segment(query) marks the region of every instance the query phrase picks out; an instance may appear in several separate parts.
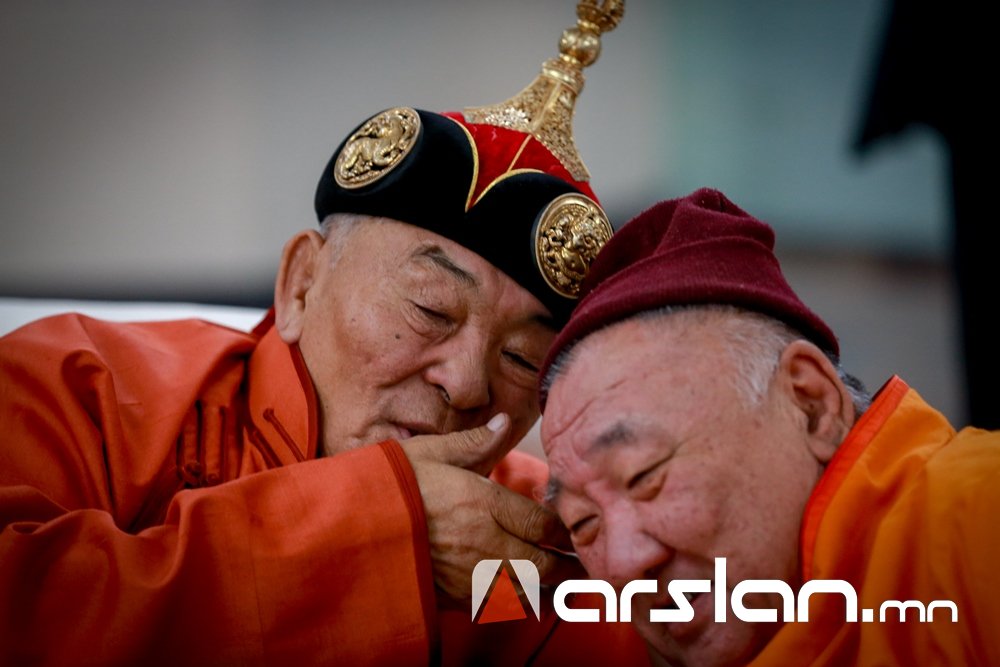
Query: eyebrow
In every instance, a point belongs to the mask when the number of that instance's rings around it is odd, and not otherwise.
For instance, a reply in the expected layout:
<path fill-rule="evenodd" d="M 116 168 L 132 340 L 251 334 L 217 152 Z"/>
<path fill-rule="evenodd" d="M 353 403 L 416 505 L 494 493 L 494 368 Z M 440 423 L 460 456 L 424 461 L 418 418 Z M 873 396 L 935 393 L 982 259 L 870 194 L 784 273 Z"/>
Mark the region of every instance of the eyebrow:
<path fill-rule="evenodd" d="M 417 259 L 425 258 L 431 260 L 435 265 L 451 274 L 464 284 L 477 289 L 480 285 L 478 278 L 473 274 L 459 266 L 437 245 L 429 245 L 416 250 L 410 257 Z"/>
<path fill-rule="evenodd" d="M 475 275 L 459 266 L 451 259 L 443 249 L 436 245 L 427 245 L 413 252 L 410 258 L 417 259 L 425 258 L 432 261 L 440 268 L 450 273 L 467 286 L 478 289 L 480 285 L 480 281 Z M 547 313 L 540 313 L 531 317 L 532 321 L 555 332 L 560 331 L 555 318 Z"/>
<path fill-rule="evenodd" d="M 544 488 L 542 498 L 542 504 L 550 507 L 554 504 L 562 489 L 562 482 L 558 478 L 550 477 Z"/>
<path fill-rule="evenodd" d="M 602 431 L 598 435 L 584 453 L 584 457 L 596 450 L 609 449 L 613 447 L 630 444 L 637 440 L 636 433 L 625 420 L 617 420 Z M 543 497 L 543 503 L 549 506 L 554 505 L 563 488 L 563 482 L 552 475 L 544 488 Z"/>
<path fill-rule="evenodd" d="M 624 444 L 629 444 L 636 441 L 636 434 L 629 424 L 623 420 L 618 420 L 612 424 L 599 434 L 587 452 L 597 449 L 606 449 Z"/>

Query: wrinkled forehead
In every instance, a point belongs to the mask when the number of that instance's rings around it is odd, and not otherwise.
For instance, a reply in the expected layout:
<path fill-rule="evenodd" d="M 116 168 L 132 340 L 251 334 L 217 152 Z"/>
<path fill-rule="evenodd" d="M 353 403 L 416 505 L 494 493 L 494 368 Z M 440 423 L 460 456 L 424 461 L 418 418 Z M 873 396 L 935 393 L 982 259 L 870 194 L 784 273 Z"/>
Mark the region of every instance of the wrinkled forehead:
<path fill-rule="evenodd" d="M 721 338 L 709 327 L 676 326 L 669 317 L 635 318 L 620 322 L 590 335 L 578 343 L 552 380 L 542 426 L 542 438 L 546 452 L 573 438 L 595 438 L 610 424 L 630 415 L 640 422 L 647 417 L 664 418 L 670 413 L 672 422 L 683 416 L 673 414 L 687 411 L 701 403 L 710 400 L 716 378 L 731 365 L 728 355 L 720 354 Z"/>
<path fill-rule="evenodd" d="M 615 419 L 625 407 L 636 404 L 651 371 L 655 371 L 657 342 L 650 336 L 641 322 L 629 320 L 592 334 L 577 344 L 563 366 L 558 369 L 549 391 L 547 407 L 542 426 L 542 440 L 547 453 L 552 448 L 592 430 L 601 428 L 602 424 Z"/>
<path fill-rule="evenodd" d="M 481 293 L 491 298 L 504 299 L 504 303 L 524 311 L 529 316 L 555 328 L 550 311 L 538 298 L 481 255 L 457 242 L 427 229 L 388 218 L 367 218 L 380 224 L 365 225 L 366 232 L 374 237 L 373 244 L 384 251 L 390 264 L 420 266 L 439 273 L 443 281 L 454 284 L 472 293 Z"/>
<path fill-rule="evenodd" d="M 556 436 L 552 437 L 547 446 L 548 461 L 553 479 L 562 479 L 567 472 L 584 467 L 596 467 L 597 476 L 600 476 L 601 461 L 606 460 L 606 456 L 631 448 L 657 431 L 654 421 L 640 409 L 623 414 L 598 407 L 594 412 L 585 412 L 566 429 Z"/>

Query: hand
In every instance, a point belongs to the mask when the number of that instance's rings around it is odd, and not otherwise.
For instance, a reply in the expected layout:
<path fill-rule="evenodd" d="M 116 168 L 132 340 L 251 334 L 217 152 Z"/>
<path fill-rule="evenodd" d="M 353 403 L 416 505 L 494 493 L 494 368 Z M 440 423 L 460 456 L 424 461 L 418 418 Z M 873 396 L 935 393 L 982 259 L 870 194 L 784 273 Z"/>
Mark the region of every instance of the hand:
<path fill-rule="evenodd" d="M 453 599 L 464 600 L 471 596 L 471 572 L 479 561 L 487 558 L 528 559 L 537 566 L 542 583 L 550 583 L 586 576 L 576 558 L 545 548 L 550 547 L 566 551 L 572 550 L 568 532 L 555 514 L 539 504 L 484 477 L 515 444 L 506 442 L 511 420 L 501 412 L 484 427 L 442 435 L 418 436 L 404 441 L 403 448 L 411 462 L 424 503 L 435 582 L 439 589 Z"/>

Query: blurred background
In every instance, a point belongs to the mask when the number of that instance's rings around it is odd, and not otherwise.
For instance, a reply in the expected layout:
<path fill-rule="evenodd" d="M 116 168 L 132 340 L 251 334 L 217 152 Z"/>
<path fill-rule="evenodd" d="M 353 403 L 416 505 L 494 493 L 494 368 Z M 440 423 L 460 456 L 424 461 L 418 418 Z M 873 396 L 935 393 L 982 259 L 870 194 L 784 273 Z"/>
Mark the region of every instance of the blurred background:
<path fill-rule="evenodd" d="M 267 306 L 281 246 L 296 230 L 316 224 L 312 206 L 315 184 L 333 149 L 355 125 L 378 110 L 400 104 L 441 111 L 497 102 L 520 90 L 556 52 L 560 32 L 575 23 L 574 0 L 256 1 L 7 0 L 0 8 L 0 296 L 160 300 Z M 604 54 L 588 71 L 575 120 L 576 141 L 606 210 L 618 225 L 656 201 L 711 185 L 778 230 L 778 255 L 794 288 L 841 336 L 844 363 L 874 389 L 896 372 L 957 423 L 966 419 L 955 289 L 949 265 L 950 217 L 946 144 L 930 129 L 914 127 L 860 156 L 853 148 L 864 118 L 889 9 L 888 2 L 857 0 L 820 3 L 724 0 L 628 0 L 622 25 L 603 39 Z"/>

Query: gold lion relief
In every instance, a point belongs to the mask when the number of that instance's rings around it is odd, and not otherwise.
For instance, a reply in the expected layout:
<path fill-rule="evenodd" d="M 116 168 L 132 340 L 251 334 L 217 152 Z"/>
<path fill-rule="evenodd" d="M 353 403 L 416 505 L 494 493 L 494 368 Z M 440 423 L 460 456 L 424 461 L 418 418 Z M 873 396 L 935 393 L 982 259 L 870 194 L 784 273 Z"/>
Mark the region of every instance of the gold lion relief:
<path fill-rule="evenodd" d="M 556 198 L 541 214 L 535 237 L 536 259 L 545 280 L 556 292 L 568 298 L 577 298 L 581 284 L 597 254 L 613 233 L 613 228 L 599 205 L 584 195 L 569 193 Z"/>
<path fill-rule="evenodd" d="M 413 108 L 399 107 L 382 112 L 371 118 L 348 139 L 336 160 L 334 174 L 336 182 L 345 189 L 354 189 L 368 185 L 382 178 L 403 161 L 413 148 L 421 128 L 419 115 Z"/>

